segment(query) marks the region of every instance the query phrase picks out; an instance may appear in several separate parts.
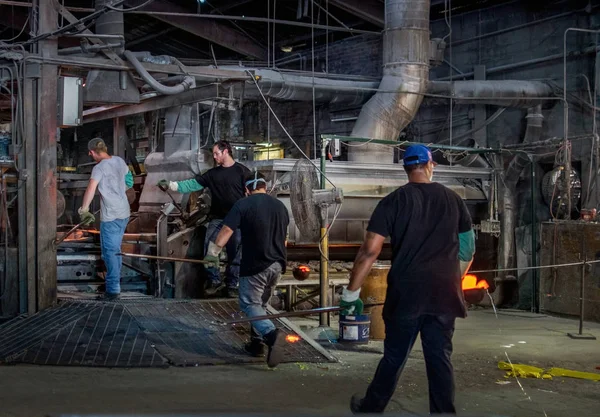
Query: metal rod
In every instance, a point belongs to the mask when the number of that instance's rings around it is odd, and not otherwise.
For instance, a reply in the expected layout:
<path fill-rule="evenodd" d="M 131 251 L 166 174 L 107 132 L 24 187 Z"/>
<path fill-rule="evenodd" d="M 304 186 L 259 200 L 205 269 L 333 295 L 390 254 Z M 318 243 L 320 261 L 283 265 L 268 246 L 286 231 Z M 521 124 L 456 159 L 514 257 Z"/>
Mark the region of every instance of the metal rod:
<path fill-rule="evenodd" d="M 29 8 L 33 6 L 31 2 L 26 2 L 6 0 L 0 0 L 0 5 L 6 5 L 18 7 L 25 7 Z M 77 12 L 87 13 L 91 13 L 97 11 L 93 8 L 79 7 L 65 7 L 65 9 L 70 11 Z"/>
<path fill-rule="evenodd" d="M 250 22 L 255 22 L 270 23 L 302 27 L 312 27 L 316 29 L 325 29 L 334 31 L 354 33 L 380 35 L 381 31 L 373 31 L 356 29 L 337 26 L 322 25 L 285 20 L 259 17 L 235 15 L 225 15 L 203 14 L 169 12 L 135 11 L 130 12 L 123 12 L 130 14 L 138 14 L 154 16 L 170 16 L 181 17 L 200 18 L 222 20 L 234 20 Z"/>
<path fill-rule="evenodd" d="M 420 143 L 405 141 L 400 142 L 396 141 L 362 138 L 328 134 L 322 134 L 321 137 L 324 140 L 329 140 L 338 139 L 344 142 L 358 142 L 380 144 L 393 146 L 406 147 L 417 144 L 423 145 Z M 499 153 L 501 149 L 483 148 L 474 148 L 458 146 L 443 145 L 432 143 L 426 145 L 433 149 L 448 150 L 473 153 Z"/>
<path fill-rule="evenodd" d="M 189 263 L 208 264 L 212 264 L 212 262 L 208 262 L 203 260 L 184 258 L 171 257 L 161 256 L 147 255 L 143 254 L 125 253 L 121 252 L 116 255 L 135 258 L 151 259 L 164 261 L 179 262 Z"/>
<path fill-rule="evenodd" d="M 83 221 L 73 227 L 64 235 L 59 239 L 55 239 L 54 241 L 54 245 L 57 246 L 61 244 L 65 239 L 78 229 L 83 226 L 85 222 Z M 97 211 L 93 213 L 95 217 L 100 211 L 101 210 L 97 210 Z"/>
<path fill-rule="evenodd" d="M 288 317 L 296 317 L 317 314 L 327 314 L 329 313 L 343 310 L 344 308 L 337 306 L 332 307 L 325 307 L 308 310 L 300 311 L 284 312 L 276 314 L 243 318 L 221 323 L 227 325 L 251 322 L 255 321 L 264 320 L 268 320 L 281 318 Z M 363 306 L 366 308 L 375 307 L 383 305 L 385 303 L 376 303 L 374 304 L 367 304 Z"/>
<path fill-rule="evenodd" d="M 59 37 L 81 38 L 86 38 L 109 39 L 115 39 L 119 40 L 124 44 L 125 40 L 123 35 L 111 34 L 105 34 L 85 33 L 79 33 L 75 34 L 63 34 Z"/>
<path fill-rule="evenodd" d="M 524 270 L 535 270 L 551 268 L 566 267 L 582 265 L 583 263 L 581 260 L 580 262 L 564 263 L 562 264 L 544 265 L 532 267 L 524 267 L 506 268 L 500 269 L 480 270 L 470 271 L 468 272 L 474 274 L 478 273 L 501 272 L 515 271 Z M 595 261 L 587 261 L 587 264 L 591 264 L 600 263 L 600 259 Z"/>
<path fill-rule="evenodd" d="M 584 306 L 585 284 L 585 273 L 587 257 L 586 257 L 581 267 L 580 291 L 580 298 L 579 331 L 578 335 L 582 335 L 583 331 L 584 311 Z"/>

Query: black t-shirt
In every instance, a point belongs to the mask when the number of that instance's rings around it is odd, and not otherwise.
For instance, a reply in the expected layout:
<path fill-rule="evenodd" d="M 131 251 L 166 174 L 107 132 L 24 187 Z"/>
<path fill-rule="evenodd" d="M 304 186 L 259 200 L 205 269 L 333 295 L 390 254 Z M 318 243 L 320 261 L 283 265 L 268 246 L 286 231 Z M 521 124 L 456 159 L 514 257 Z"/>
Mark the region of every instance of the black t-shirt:
<path fill-rule="evenodd" d="M 240 269 L 240 276 L 247 276 L 254 275 L 266 269 L 275 262 L 279 262 L 282 266 L 282 272 L 285 273 L 286 265 L 286 252 L 285 243 L 289 221 L 288 211 L 283 203 L 277 199 L 267 194 L 259 193 L 247 197 L 237 202 L 225 218 L 223 224 L 234 230 L 241 229 L 242 253 Z"/>
<path fill-rule="evenodd" d="M 438 183 L 408 183 L 381 200 L 372 214 L 367 230 L 385 237 L 391 236 L 392 254 L 392 264 L 388 277 L 388 286 L 383 315 L 387 319 L 398 317 L 414 317 L 425 314 L 465 317 L 466 313 L 462 291 L 459 261 L 458 257 L 459 243 L 458 235 L 472 229 L 471 217 L 465 204 L 455 192 Z"/>
<path fill-rule="evenodd" d="M 238 200 L 242 199 L 245 195 L 244 177 L 251 171 L 240 163 L 235 162 L 235 164 L 227 168 L 220 166 L 210 169 L 203 174 L 195 177 L 196 181 L 205 188 L 209 188 L 211 192 L 211 202 L 210 215 L 215 218 L 223 219 Z"/>

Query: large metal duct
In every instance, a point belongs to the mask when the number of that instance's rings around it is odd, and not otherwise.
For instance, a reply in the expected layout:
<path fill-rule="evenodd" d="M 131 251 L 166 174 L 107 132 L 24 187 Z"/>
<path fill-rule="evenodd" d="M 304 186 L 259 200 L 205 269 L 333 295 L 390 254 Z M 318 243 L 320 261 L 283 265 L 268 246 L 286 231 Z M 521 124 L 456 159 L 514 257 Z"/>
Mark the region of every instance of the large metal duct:
<path fill-rule="evenodd" d="M 530 162 L 527 155 L 518 153 L 511 161 L 504 174 L 500 219 L 501 241 L 499 247 L 498 267 L 501 269 L 514 268 L 516 264 L 515 239 L 516 215 L 517 208 L 516 187 L 519 179 L 523 170 Z M 529 143 L 539 141 L 542 133 L 543 117 L 540 104 L 528 109 L 526 118 L 527 122 L 526 132 L 522 143 Z M 503 300 L 503 293 L 502 286 L 500 281 L 494 295 L 494 300 L 497 304 L 501 304 Z"/>
<path fill-rule="evenodd" d="M 429 82 L 427 90 L 428 94 L 452 97 L 455 102 L 461 104 L 474 104 L 495 105 L 504 107 L 523 108 L 529 108 L 542 102 L 541 98 L 554 96 L 553 90 L 547 83 L 536 81 L 504 80 L 491 80 L 479 81 L 475 81 L 463 81 L 447 82 L 433 81 Z"/>
<path fill-rule="evenodd" d="M 352 136 L 391 140 L 396 140 L 403 128 L 411 122 L 416 114 L 426 92 L 429 73 L 429 22 L 430 0 L 385 0 L 385 29 L 383 37 L 383 77 L 379 86 L 380 90 L 363 106 L 352 132 Z M 393 163 L 393 154 L 388 147 L 370 144 L 365 146 L 349 148 L 349 161 L 381 163 Z"/>
<path fill-rule="evenodd" d="M 257 82 L 249 81 L 243 83 L 235 82 L 221 84 L 224 88 L 228 89 L 234 97 L 242 97 L 246 99 L 262 99 L 258 87 L 264 96 L 283 101 L 313 101 L 313 86 L 315 101 L 321 103 L 342 103 L 350 105 L 360 105 L 373 95 L 379 84 L 377 81 L 361 81 L 299 75 L 267 69 L 253 68 L 243 68 L 232 66 L 223 66 L 219 68 L 234 71 L 245 71 L 250 79 L 251 73 Z"/>

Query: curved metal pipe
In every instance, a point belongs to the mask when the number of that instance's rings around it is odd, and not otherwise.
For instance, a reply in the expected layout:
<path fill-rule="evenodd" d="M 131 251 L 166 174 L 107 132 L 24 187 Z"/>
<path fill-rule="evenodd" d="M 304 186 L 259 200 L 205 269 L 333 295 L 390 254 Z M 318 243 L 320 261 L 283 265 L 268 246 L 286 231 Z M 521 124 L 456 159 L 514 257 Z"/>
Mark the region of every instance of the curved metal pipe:
<path fill-rule="evenodd" d="M 185 80 L 185 76 L 183 75 L 177 75 L 173 76 L 170 76 L 156 81 L 166 86 L 172 86 L 173 84 L 177 84 L 181 83 Z M 152 86 L 148 84 L 144 84 L 140 89 L 141 92 L 144 93 L 154 90 Z"/>
<path fill-rule="evenodd" d="M 385 29 L 383 37 L 383 77 L 378 88 L 384 91 L 376 93 L 362 108 L 351 135 L 355 137 L 396 140 L 403 128 L 411 122 L 416 114 L 426 92 L 429 73 L 429 20 L 430 0 L 385 0 Z M 366 146 L 350 148 L 348 157 L 350 161 L 360 162 L 393 163 L 393 154 L 388 147 L 370 144 Z M 387 91 L 397 91 L 391 94 Z"/>
<path fill-rule="evenodd" d="M 175 86 L 166 86 L 160 83 L 149 74 L 148 72 L 134 55 L 131 51 L 125 51 L 124 54 L 125 58 L 129 61 L 139 74 L 153 89 L 162 94 L 167 95 L 179 94 L 196 86 L 195 78 L 191 76 L 185 76 L 183 81 L 179 84 Z"/>

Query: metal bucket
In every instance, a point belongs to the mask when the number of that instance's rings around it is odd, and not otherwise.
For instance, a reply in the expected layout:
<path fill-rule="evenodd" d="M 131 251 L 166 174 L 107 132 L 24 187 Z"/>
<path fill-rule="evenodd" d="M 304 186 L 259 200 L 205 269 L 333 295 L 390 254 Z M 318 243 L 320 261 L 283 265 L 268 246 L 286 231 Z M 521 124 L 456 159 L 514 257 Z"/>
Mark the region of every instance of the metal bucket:
<path fill-rule="evenodd" d="M 365 304 L 373 304 L 385 302 L 387 287 L 387 277 L 390 269 L 390 265 L 386 265 L 375 263 L 371 269 L 362 287 L 361 294 L 361 298 Z M 365 313 L 370 315 L 371 319 L 371 327 L 370 329 L 371 339 L 378 340 L 383 340 L 385 337 L 385 326 L 382 314 L 383 310 L 383 306 L 378 306 L 365 309 Z"/>
<path fill-rule="evenodd" d="M 341 315 L 339 322 L 339 342 L 358 344 L 365 344 L 369 342 L 370 326 L 370 319 L 369 315 L 364 314 L 362 315 Z"/>

